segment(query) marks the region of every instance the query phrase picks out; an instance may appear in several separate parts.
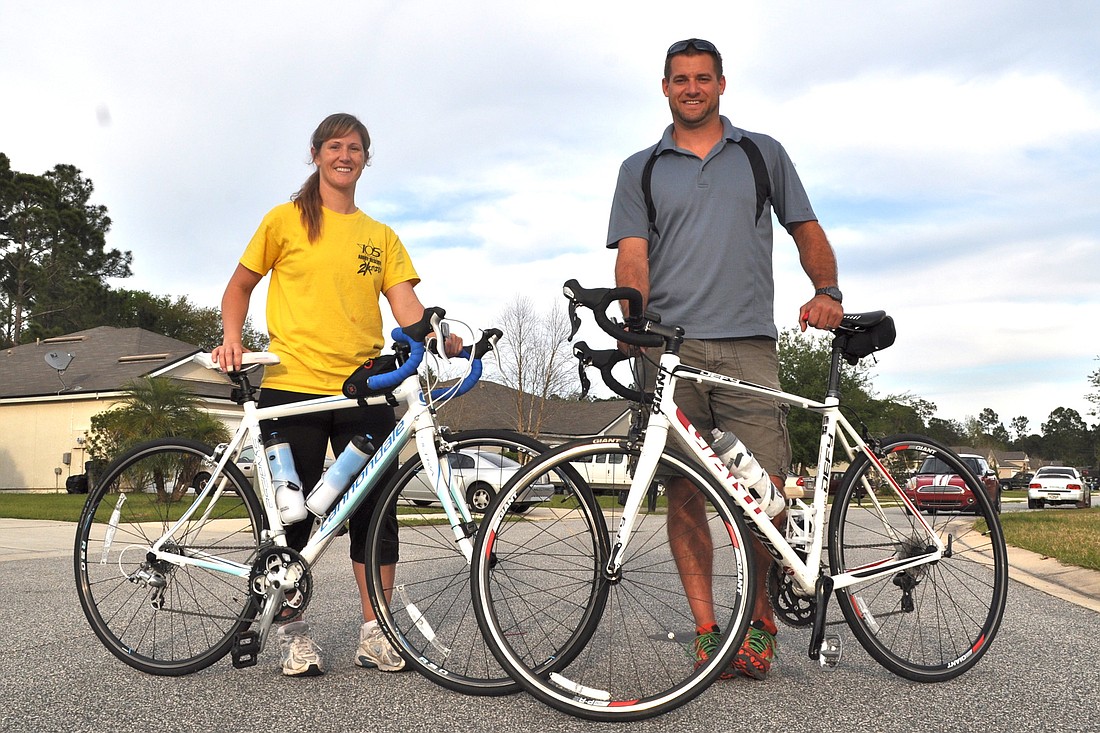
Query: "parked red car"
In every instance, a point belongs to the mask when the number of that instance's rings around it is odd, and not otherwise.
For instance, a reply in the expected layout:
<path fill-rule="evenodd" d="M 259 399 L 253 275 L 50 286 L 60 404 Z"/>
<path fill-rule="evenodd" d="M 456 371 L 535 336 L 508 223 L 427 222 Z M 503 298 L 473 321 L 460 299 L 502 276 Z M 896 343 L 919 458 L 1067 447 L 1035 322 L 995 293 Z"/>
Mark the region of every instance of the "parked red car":
<path fill-rule="evenodd" d="M 906 495 L 920 510 L 934 513 L 938 511 L 965 511 L 973 509 L 976 499 L 963 480 L 946 465 L 936 457 L 929 457 L 908 481 L 905 488 Z M 984 487 L 995 511 L 999 513 L 1001 506 L 1000 486 L 996 473 L 982 456 L 971 454 L 961 454 L 960 458 Z"/>

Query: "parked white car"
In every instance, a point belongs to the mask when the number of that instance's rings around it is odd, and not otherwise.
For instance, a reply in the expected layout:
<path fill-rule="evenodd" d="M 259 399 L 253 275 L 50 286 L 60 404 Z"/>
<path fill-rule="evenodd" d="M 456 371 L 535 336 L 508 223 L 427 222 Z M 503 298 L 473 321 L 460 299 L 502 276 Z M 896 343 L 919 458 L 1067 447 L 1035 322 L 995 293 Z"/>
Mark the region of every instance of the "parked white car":
<path fill-rule="evenodd" d="M 632 478 L 629 468 L 626 454 L 606 453 L 596 453 L 570 463 L 589 487 L 598 492 L 625 491 L 629 489 Z"/>
<path fill-rule="evenodd" d="M 522 467 L 518 462 L 506 456 L 491 452 L 472 450 L 460 450 L 446 455 L 454 479 L 463 490 L 467 503 L 473 511 L 484 512 L 496 494 Z M 419 471 L 402 491 L 402 497 L 419 506 L 426 506 L 439 502 L 436 494 L 423 471 Z M 552 497 L 554 492 L 553 486 L 548 482 L 544 484 L 533 484 L 522 498 L 512 506 L 512 510 L 521 513 Z"/>
<path fill-rule="evenodd" d="M 615 495 L 619 504 L 624 506 L 633 478 L 634 462 L 627 455 L 618 453 L 598 453 L 573 461 L 569 464 L 596 495 Z M 651 484 L 648 494 L 647 506 L 652 510 L 657 506 L 658 497 L 664 494 L 663 476 L 658 475 Z"/>
<path fill-rule="evenodd" d="M 1042 508 L 1047 504 L 1074 504 L 1081 508 L 1091 507 L 1091 490 L 1077 469 L 1063 466 L 1044 466 L 1037 470 L 1031 480 L 1028 490 L 1028 505 L 1030 509 Z"/>

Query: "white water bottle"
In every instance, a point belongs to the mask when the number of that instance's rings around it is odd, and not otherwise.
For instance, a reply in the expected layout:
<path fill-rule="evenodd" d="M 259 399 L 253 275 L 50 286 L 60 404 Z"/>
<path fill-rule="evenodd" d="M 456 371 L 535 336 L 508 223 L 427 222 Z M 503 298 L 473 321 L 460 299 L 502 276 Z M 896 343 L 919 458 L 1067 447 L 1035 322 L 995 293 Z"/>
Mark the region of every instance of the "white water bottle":
<path fill-rule="evenodd" d="M 295 467 L 289 442 L 279 439 L 277 433 L 273 433 L 265 444 L 265 452 L 272 475 L 276 505 L 283 523 L 288 524 L 304 519 L 307 515 L 305 499 L 300 486 L 301 482 Z"/>
<path fill-rule="evenodd" d="M 775 517 L 784 509 L 785 501 L 780 491 L 776 489 L 769 476 L 750 451 L 732 432 L 723 432 L 717 429 L 712 429 L 712 448 L 727 468 L 739 482 L 748 488 L 769 517 Z"/>
<path fill-rule="evenodd" d="M 308 497 L 305 505 L 310 511 L 319 516 L 326 514 L 335 502 L 343 493 L 367 463 L 374 451 L 368 436 L 355 436 L 333 464 L 329 467 Z"/>

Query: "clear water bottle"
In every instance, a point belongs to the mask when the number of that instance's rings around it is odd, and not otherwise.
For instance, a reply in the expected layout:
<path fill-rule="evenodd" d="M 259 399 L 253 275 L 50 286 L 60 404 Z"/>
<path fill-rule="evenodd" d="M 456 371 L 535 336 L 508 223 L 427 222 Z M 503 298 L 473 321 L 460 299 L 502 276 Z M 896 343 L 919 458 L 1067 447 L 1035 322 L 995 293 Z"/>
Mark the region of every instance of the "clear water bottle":
<path fill-rule="evenodd" d="M 307 499 L 306 506 L 310 511 L 319 516 L 326 514 L 335 502 L 344 492 L 366 464 L 375 450 L 368 436 L 354 436 L 350 443 L 324 474 Z"/>
<path fill-rule="evenodd" d="M 775 517 L 784 509 L 785 501 L 781 492 L 775 487 L 768 474 L 755 458 L 750 450 L 731 432 L 724 432 L 714 428 L 713 433 L 712 448 L 727 468 L 740 483 L 748 488 L 769 517 Z"/>
<path fill-rule="evenodd" d="M 275 494 L 276 505 L 283 523 L 288 524 L 302 520 L 307 516 L 305 498 L 301 490 L 301 482 L 295 467 L 289 442 L 279 438 L 276 432 L 265 442 L 265 453 L 271 470 Z"/>

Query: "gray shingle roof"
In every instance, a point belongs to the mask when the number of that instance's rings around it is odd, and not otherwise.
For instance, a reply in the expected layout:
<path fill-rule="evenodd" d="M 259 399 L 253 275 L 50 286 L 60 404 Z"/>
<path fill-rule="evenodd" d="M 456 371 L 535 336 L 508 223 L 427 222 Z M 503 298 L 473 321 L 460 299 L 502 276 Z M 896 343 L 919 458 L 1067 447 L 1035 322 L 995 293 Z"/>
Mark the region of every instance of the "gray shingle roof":
<path fill-rule="evenodd" d="M 66 336 L 13 347 L 0 352 L 0 398 L 51 396 L 62 392 L 67 395 L 118 390 L 128 381 L 163 370 L 188 358 L 199 350 L 196 346 L 139 328 L 118 328 L 103 326 L 74 333 Z M 73 355 L 72 360 L 60 378 L 57 371 L 46 363 L 45 356 L 52 351 Z"/>
<path fill-rule="evenodd" d="M 191 356 L 201 350 L 196 346 L 139 328 L 118 328 L 103 326 L 36 343 L 17 346 L 0 352 L 0 399 L 12 399 L 120 391 L 132 379 L 168 372 L 189 362 Z M 440 410 L 440 423 L 456 430 L 483 428 L 518 429 L 515 391 L 506 386 L 482 380 L 467 394 L 446 403 Z M 630 408 L 627 401 L 583 402 L 556 400 L 548 401 L 539 436 L 564 438 L 599 434 Z M 199 396 L 227 398 L 232 387 L 228 382 L 185 379 L 185 385 Z M 72 355 L 71 363 L 59 379 L 58 372 L 46 363 L 45 356 L 52 351 Z"/>
<path fill-rule="evenodd" d="M 506 386 L 482 380 L 470 392 L 447 403 L 439 412 L 440 422 L 455 430 L 482 428 L 492 428 L 516 430 L 519 423 L 514 390 Z M 580 402 L 555 399 L 548 401 L 545 409 L 540 436 L 577 436 L 598 434 L 623 414 L 631 404 L 623 399 L 601 402 Z"/>

